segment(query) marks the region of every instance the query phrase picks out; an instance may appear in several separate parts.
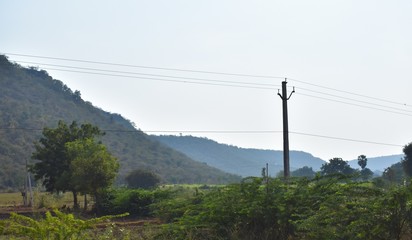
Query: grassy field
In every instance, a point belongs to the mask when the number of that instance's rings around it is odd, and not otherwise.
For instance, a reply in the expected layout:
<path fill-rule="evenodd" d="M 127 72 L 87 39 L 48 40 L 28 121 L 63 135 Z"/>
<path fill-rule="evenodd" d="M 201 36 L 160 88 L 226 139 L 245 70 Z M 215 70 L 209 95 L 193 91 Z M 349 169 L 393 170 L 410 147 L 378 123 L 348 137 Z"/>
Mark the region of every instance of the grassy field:
<path fill-rule="evenodd" d="M 23 204 L 23 200 L 22 196 L 20 192 L 15 192 L 17 193 L 0 193 L 0 207 L 5 207 L 12 206 L 21 205 Z"/>
<path fill-rule="evenodd" d="M 60 208 L 65 205 L 69 207 L 73 205 L 73 198 L 71 193 L 57 194 L 52 194 L 44 192 L 33 192 L 34 202 L 34 208 Z M 16 192 L 14 193 L 0 193 L 0 207 L 4 208 L 7 207 L 14 207 L 23 205 L 23 198 L 20 192 Z M 78 197 L 80 204 L 83 199 L 83 195 Z"/>
<path fill-rule="evenodd" d="M 60 208 L 64 206 L 68 207 L 72 207 L 73 203 L 73 198 L 72 194 L 68 192 L 63 194 L 52 194 L 45 192 L 35 191 L 33 192 L 34 200 L 34 208 L 47 208 L 51 209 L 56 208 Z M 23 198 L 20 192 L 16 192 L 12 193 L 0 193 L 0 208 L 9 208 L 19 206 L 23 206 Z M 225 185 L 215 185 L 193 184 L 167 184 L 160 186 L 160 188 L 167 189 L 173 189 L 175 190 L 180 189 L 184 189 L 189 190 L 189 193 L 196 190 L 206 190 L 212 188 L 224 186 Z M 81 208 L 83 204 L 84 196 L 79 194 L 78 199 Z M 90 201 L 90 196 L 87 200 Z"/>

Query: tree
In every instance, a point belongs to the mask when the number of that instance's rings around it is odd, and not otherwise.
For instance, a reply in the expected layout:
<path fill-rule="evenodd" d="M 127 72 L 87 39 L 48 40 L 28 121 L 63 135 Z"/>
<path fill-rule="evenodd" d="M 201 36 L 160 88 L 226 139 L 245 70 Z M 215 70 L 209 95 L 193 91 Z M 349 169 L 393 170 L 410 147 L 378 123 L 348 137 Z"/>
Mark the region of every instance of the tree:
<path fill-rule="evenodd" d="M 69 191 L 73 193 L 74 207 L 78 208 L 77 193 L 77 189 L 73 183 L 72 178 L 72 173 L 70 168 L 72 159 L 68 155 L 66 149 L 66 143 L 75 141 L 79 139 L 93 138 L 104 134 L 98 129 L 98 128 L 89 124 L 83 124 L 79 127 L 77 123 L 74 120 L 69 127 L 64 121 L 59 121 L 57 128 L 43 128 L 43 135 L 38 142 L 35 143 L 35 151 L 32 155 L 32 158 L 38 161 L 31 167 L 30 171 L 33 173 L 36 180 L 42 180 L 45 187 L 48 192 L 64 192 Z"/>
<path fill-rule="evenodd" d="M 97 143 L 91 138 L 87 138 L 85 139 L 79 139 L 75 141 L 66 143 L 67 153 L 71 160 L 71 164 L 70 169 L 72 173 L 72 184 L 76 190 L 84 194 L 92 194 L 97 202 L 98 200 L 98 194 L 102 189 L 106 188 L 112 184 L 115 178 L 119 168 L 119 164 L 116 158 L 111 155 L 103 144 Z M 87 202 L 85 197 L 85 209 L 87 209 Z"/>
<path fill-rule="evenodd" d="M 392 183 L 396 183 L 401 184 L 403 183 L 405 177 L 405 173 L 404 171 L 402 162 L 398 162 L 398 163 L 392 165 L 384 170 L 382 177 L 384 179 Z"/>
<path fill-rule="evenodd" d="M 361 155 L 359 156 L 358 157 L 358 164 L 361 168 L 362 170 L 366 167 L 367 163 L 367 159 L 365 155 Z"/>
<path fill-rule="evenodd" d="M 303 167 L 298 169 L 291 172 L 291 175 L 295 177 L 304 177 L 313 178 L 315 175 L 316 174 L 315 171 L 313 171 L 312 167 L 305 166 Z"/>
<path fill-rule="evenodd" d="M 342 174 L 349 175 L 354 173 L 355 171 L 354 169 L 350 167 L 347 161 L 345 161 L 341 158 L 332 158 L 334 159 L 330 159 L 328 163 L 324 163 L 321 167 L 321 171 L 322 175 L 337 174 Z"/>
<path fill-rule="evenodd" d="M 372 177 L 373 176 L 373 172 L 368 168 L 366 168 L 368 158 L 364 155 L 360 155 L 359 157 L 358 155 L 358 164 L 361 168 L 361 169 L 360 173 L 363 180 L 366 180 Z"/>
<path fill-rule="evenodd" d="M 127 175 L 125 179 L 129 187 L 134 188 L 139 188 L 148 189 L 157 186 L 160 182 L 160 177 L 152 172 L 147 170 L 137 169 Z"/>
<path fill-rule="evenodd" d="M 412 143 L 408 143 L 410 144 L 405 145 L 403 149 L 404 154 L 404 158 L 402 160 L 402 166 L 406 175 L 409 177 L 412 177 Z"/>

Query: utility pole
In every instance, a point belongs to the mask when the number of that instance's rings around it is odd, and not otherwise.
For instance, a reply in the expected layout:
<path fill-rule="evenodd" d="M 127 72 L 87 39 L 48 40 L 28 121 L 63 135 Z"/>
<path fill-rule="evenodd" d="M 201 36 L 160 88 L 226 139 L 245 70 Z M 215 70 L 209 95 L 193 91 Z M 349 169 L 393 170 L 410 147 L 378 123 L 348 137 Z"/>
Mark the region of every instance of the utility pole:
<path fill-rule="evenodd" d="M 284 166 L 284 177 L 286 178 L 290 177 L 289 152 L 289 140 L 288 121 L 288 117 L 287 102 L 295 91 L 294 87 L 293 90 L 290 94 L 291 95 L 287 96 L 287 80 L 285 77 L 285 81 L 282 82 L 282 93 L 281 95 L 278 91 L 278 94 L 282 100 L 283 112 L 283 146 Z"/>
<path fill-rule="evenodd" d="M 269 173 L 268 175 L 269 172 L 268 167 L 268 163 L 266 163 L 266 180 L 265 178 L 266 182 L 266 191 L 268 195 L 269 191 L 269 186 L 268 188 L 269 180 Z"/>
<path fill-rule="evenodd" d="M 33 193 L 32 189 L 30 172 L 28 170 L 28 162 L 26 158 L 26 177 L 25 182 L 24 199 L 24 205 L 26 206 L 33 207 L 34 205 Z M 29 194 L 29 199 L 27 199 L 27 198 Z"/>

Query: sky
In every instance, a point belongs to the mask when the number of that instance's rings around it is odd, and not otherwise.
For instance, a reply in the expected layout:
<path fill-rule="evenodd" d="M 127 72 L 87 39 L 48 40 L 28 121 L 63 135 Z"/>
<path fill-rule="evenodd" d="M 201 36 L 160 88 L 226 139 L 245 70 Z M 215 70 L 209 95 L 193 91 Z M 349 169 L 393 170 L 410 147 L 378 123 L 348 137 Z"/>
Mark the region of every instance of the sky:
<path fill-rule="evenodd" d="M 54 78 L 62 81 L 74 91 L 79 89 L 83 99 L 106 111 L 119 114 L 135 123 L 136 127 L 150 134 L 193 135 L 240 147 L 279 150 L 283 149 L 282 101 L 278 95 L 283 80 L 287 79 L 288 94 L 296 87 L 288 102 L 289 135 L 290 149 L 304 151 L 326 160 L 337 157 L 352 161 L 362 154 L 372 157 L 402 153 L 402 147 L 412 141 L 412 30 L 412 2 L 407 0 L 384 1 L 380 0 L 251 1 L 235 0 L 130 0 L 116 1 L 98 0 L 82 1 L 26 0 L 8 1 L 0 1 L 0 52 L 21 65 L 38 67 L 45 70 Z"/>

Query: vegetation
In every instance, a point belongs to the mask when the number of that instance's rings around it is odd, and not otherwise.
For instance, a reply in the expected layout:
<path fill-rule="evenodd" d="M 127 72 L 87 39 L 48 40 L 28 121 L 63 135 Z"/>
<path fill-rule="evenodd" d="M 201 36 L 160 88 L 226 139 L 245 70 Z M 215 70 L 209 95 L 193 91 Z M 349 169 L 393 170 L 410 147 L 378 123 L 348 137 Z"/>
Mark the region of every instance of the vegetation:
<path fill-rule="evenodd" d="M 412 235 L 412 204 L 412 186 L 399 186 L 388 188 L 381 188 L 371 183 L 354 181 L 344 175 L 331 177 L 317 177 L 312 180 L 304 179 L 293 179 L 287 182 L 277 179 L 271 179 L 268 186 L 263 186 L 261 178 L 254 178 L 239 184 L 235 184 L 212 190 L 208 193 L 198 194 L 184 201 L 177 199 L 157 204 L 160 216 L 171 222 L 162 234 L 172 239 L 410 239 Z"/>
<path fill-rule="evenodd" d="M 136 169 L 128 174 L 125 179 L 129 188 L 137 188 L 148 189 L 156 187 L 160 182 L 161 180 L 159 176 L 158 176 L 154 173 L 153 172 L 141 169 Z"/>
<path fill-rule="evenodd" d="M 29 239 L 38 240 L 50 239 L 63 240 L 68 239 L 72 240 L 77 239 L 93 239 L 97 236 L 88 230 L 95 228 L 97 223 L 101 223 L 113 218 L 126 216 L 128 214 L 124 214 L 115 216 L 107 216 L 85 220 L 75 218 L 73 214 L 66 214 L 54 209 L 53 213 L 49 212 L 46 212 L 45 217 L 38 220 L 35 220 L 26 216 L 12 213 L 10 219 L 1 221 L 0 224 L 0 233 L 11 238 L 16 237 L 25 237 Z M 104 236 L 107 237 L 115 237 L 113 236 Z"/>
<path fill-rule="evenodd" d="M 311 178 L 315 177 L 316 173 L 311 167 L 304 166 L 304 167 L 298 169 L 291 172 L 291 176 L 296 177 L 306 177 L 311 179 Z"/>
<path fill-rule="evenodd" d="M 351 176 L 339 175 L 328 175 L 322 176 L 318 174 L 313 179 L 303 178 L 292 178 L 285 182 L 282 178 L 269 179 L 253 177 L 244 179 L 241 183 L 215 187 L 195 187 L 190 188 L 183 186 L 152 189 L 151 190 L 118 188 L 106 190 L 101 214 L 116 214 L 128 212 L 135 217 L 156 217 L 162 220 L 164 224 L 162 228 L 155 230 L 147 226 L 148 231 L 152 231 L 149 239 L 237 239 L 241 240 L 258 239 L 397 239 L 410 239 L 412 235 L 412 185 L 381 184 L 377 181 L 359 181 Z M 85 220 L 76 219 L 71 215 L 56 213 L 36 221 L 14 217 L 0 221 L 0 232 L 14 236 L 29 236 L 34 239 L 35 234 L 45 234 L 45 231 L 53 231 L 46 234 L 74 234 L 71 236 L 80 236 L 84 239 L 101 239 Z M 136 237 L 128 229 L 122 237 Z M 31 231 L 22 231 L 27 228 Z"/>
<path fill-rule="evenodd" d="M 171 190 L 163 189 L 154 189 L 150 190 L 138 189 L 116 188 L 114 189 L 108 189 L 104 191 L 101 195 L 101 201 L 97 202 L 96 210 L 97 208 L 100 214 L 121 214 L 126 212 L 130 213 L 133 217 L 152 217 L 153 213 L 151 207 L 152 204 L 168 199 L 169 199 L 172 194 Z"/>
<path fill-rule="evenodd" d="M 352 168 L 351 168 L 347 161 L 345 161 L 341 158 L 332 158 L 334 159 L 330 159 L 328 163 L 324 163 L 321 168 L 321 174 L 325 175 L 338 174 L 344 174 L 349 175 L 354 173 L 356 171 Z"/>
<path fill-rule="evenodd" d="M 125 183 L 124 177 L 133 169 L 148 169 L 159 175 L 165 183 L 224 183 L 240 181 L 240 177 L 228 174 L 199 162 L 194 161 L 185 155 L 169 148 L 155 140 L 151 139 L 143 132 L 135 128 L 133 123 L 118 114 L 106 112 L 83 100 L 79 91 L 73 91 L 61 81 L 54 79 L 45 71 L 34 68 L 25 68 L 17 64 L 10 63 L 5 56 L 0 55 L 0 165 L 0 191 L 16 191 L 24 185 L 26 166 L 26 161 L 32 164 L 30 160 L 32 154 L 35 150 L 33 143 L 38 141 L 44 128 L 56 128 L 59 120 L 69 123 L 76 121 L 79 125 L 89 123 L 103 130 L 107 130 L 105 136 L 100 137 L 102 142 L 112 154 L 118 158 L 120 165 L 118 177 L 116 181 L 119 185 Z"/>
<path fill-rule="evenodd" d="M 87 139 L 81 139 L 71 142 L 66 143 L 66 147 L 67 153 L 72 159 L 70 167 L 70 171 L 72 172 L 72 178 L 71 180 L 77 191 L 84 194 L 93 194 L 95 202 L 98 202 L 100 193 L 105 189 L 112 185 L 119 168 L 119 164 L 116 158 L 111 155 L 103 144 L 95 142 L 91 137 Z M 87 209 L 87 202 L 85 202 L 84 208 Z"/>
<path fill-rule="evenodd" d="M 403 150 L 404 154 L 404 157 L 402 161 L 402 166 L 405 173 L 409 178 L 412 177 L 412 143 L 410 143 L 405 146 L 404 146 Z"/>
<path fill-rule="evenodd" d="M 94 171 L 99 169 L 100 163 L 97 165 L 91 165 L 92 169 L 88 167 L 87 162 L 92 163 L 96 163 L 95 158 L 103 154 L 102 160 L 107 158 L 112 159 L 109 153 L 106 152 L 104 146 L 103 148 L 97 145 L 92 145 L 94 136 L 102 134 L 98 128 L 89 124 L 84 124 L 79 128 L 75 121 L 69 126 L 60 120 L 57 128 L 53 129 L 45 128 L 43 131 L 43 137 L 35 145 L 36 150 L 31 157 L 37 161 L 29 171 L 33 172 L 36 180 L 42 180 L 43 184 L 48 192 L 62 192 L 69 191 L 73 192 L 74 206 L 78 207 L 77 196 L 78 192 L 88 193 L 97 188 L 94 183 L 98 179 L 92 178 L 93 183 L 85 179 L 82 173 L 83 170 L 91 170 L 90 174 L 109 175 L 114 179 L 113 173 L 118 168 L 110 169 L 103 169 L 107 171 L 103 173 Z M 99 161 L 102 163 L 105 161 Z M 104 181 L 102 182 L 107 185 Z"/>
<path fill-rule="evenodd" d="M 382 177 L 370 180 L 371 172 L 366 166 L 368 159 L 363 154 L 357 158 L 361 171 L 353 169 L 346 161 L 336 157 L 321 166 L 321 172 L 315 173 L 311 167 L 304 167 L 292 172 L 294 176 L 305 176 L 286 179 L 280 178 L 258 177 L 246 177 L 239 183 L 222 186 L 198 186 L 191 188 L 180 186 L 176 188 L 155 187 L 159 181 L 158 174 L 169 182 L 226 182 L 237 178 L 200 163 L 195 162 L 155 141 L 151 140 L 143 133 L 134 129 L 131 123 L 116 115 L 106 113 L 93 107 L 81 99 L 80 92 L 73 92 L 63 84 L 49 77 L 46 72 L 31 68 L 26 69 L 8 62 L 5 57 L 0 56 L 0 107 L 6 106 L 7 111 L 0 111 L 0 126 L 4 126 L 0 143 L 0 161 L 5 164 L 0 173 L 2 187 L 20 186 L 19 178 L 7 172 L 22 164 L 15 156 L 26 157 L 26 150 L 34 150 L 32 157 L 38 161 L 30 169 L 50 193 L 71 191 L 77 207 L 77 193 L 92 194 L 95 198 L 95 206 L 100 217 L 87 220 L 75 216 L 66 208 L 67 214 L 57 210 L 40 215 L 29 217 L 12 213 L 8 219 L 0 220 L 0 237 L 26 239 L 130 239 L 132 235 L 129 230 L 116 235 L 113 231 L 97 230 L 96 223 L 115 217 L 122 217 L 128 214 L 135 218 L 160 218 L 164 223 L 163 228 L 149 234 L 153 239 L 325 239 L 412 239 L 412 183 L 410 178 L 412 174 L 412 144 L 406 145 L 403 150 L 405 155 L 402 161 L 386 169 Z M 79 126 L 74 120 L 70 126 L 60 120 L 56 127 L 43 127 L 43 137 L 32 133 L 31 124 L 45 124 L 57 117 L 44 106 L 38 107 L 46 103 L 57 115 L 76 120 L 79 115 L 84 123 L 90 115 L 94 124 L 85 123 Z M 133 160 L 122 160 L 120 167 L 124 179 L 126 169 L 147 169 L 151 172 L 132 171 L 126 179 L 130 187 L 138 187 L 139 189 L 110 187 L 120 166 L 111 153 L 111 148 L 116 156 L 132 156 Z M 100 132 L 101 125 L 111 129 L 109 139 Z M 27 141 L 39 139 L 33 147 Z M 79 111 L 67 113 L 65 107 Z M 42 112 L 37 116 L 30 107 Z M 101 137 L 102 142 L 95 141 L 95 137 Z M 147 157 L 150 161 L 146 163 L 143 157 Z"/>

